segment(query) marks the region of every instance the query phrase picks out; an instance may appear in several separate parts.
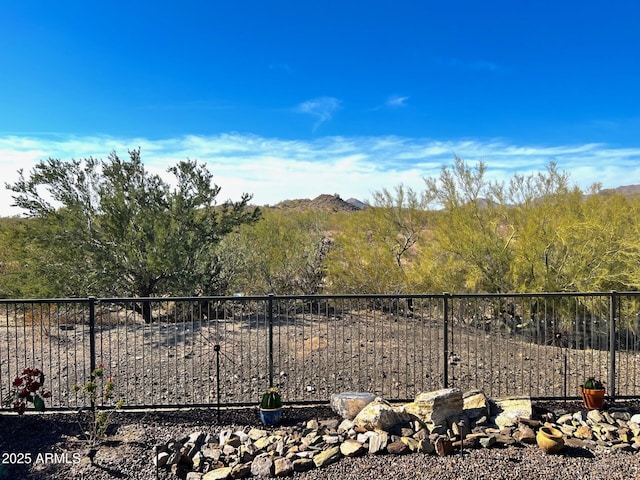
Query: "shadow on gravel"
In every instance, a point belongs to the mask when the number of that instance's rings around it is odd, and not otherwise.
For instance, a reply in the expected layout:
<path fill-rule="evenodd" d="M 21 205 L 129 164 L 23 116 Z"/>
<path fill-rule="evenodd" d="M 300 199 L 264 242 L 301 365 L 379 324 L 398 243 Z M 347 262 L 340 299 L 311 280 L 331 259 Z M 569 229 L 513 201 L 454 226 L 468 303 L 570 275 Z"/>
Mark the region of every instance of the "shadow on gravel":
<path fill-rule="evenodd" d="M 584 448 L 575 447 L 571 447 L 565 446 L 563 450 L 558 454 L 561 456 L 573 458 L 595 458 L 595 454 L 592 452 Z"/>
<path fill-rule="evenodd" d="M 129 478 L 129 476 L 128 475 L 121 472 L 119 470 L 103 466 L 97 463 L 94 463 L 93 466 L 107 473 L 110 477 L 111 478 Z"/>
<path fill-rule="evenodd" d="M 195 426 L 208 425 L 237 425 L 263 427 L 259 414 L 259 408 L 255 407 L 244 407 L 220 408 L 219 416 L 216 408 L 206 409 L 160 410 L 144 412 L 134 412 L 126 411 L 116 412 L 112 417 L 112 423 L 117 424 L 130 424 L 135 422 L 160 425 L 191 425 Z M 319 420 L 334 418 L 339 418 L 329 405 L 291 406 L 284 405 L 281 426 L 289 426 L 314 419 Z"/>
<path fill-rule="evenodd" d="M 65 454 L 64 450 L 56 445 L 63 443 L 68 436 L 77 435 L 80 430 L 75 416 L 54 414 L 26 414 L 22 416 L 10 414 L 0 414 L 0 451 L 2 458 L 1 480 L 27 478 L 27 472 L 34 465 L 49 463 L 44 455 L 48 453 Z"/>

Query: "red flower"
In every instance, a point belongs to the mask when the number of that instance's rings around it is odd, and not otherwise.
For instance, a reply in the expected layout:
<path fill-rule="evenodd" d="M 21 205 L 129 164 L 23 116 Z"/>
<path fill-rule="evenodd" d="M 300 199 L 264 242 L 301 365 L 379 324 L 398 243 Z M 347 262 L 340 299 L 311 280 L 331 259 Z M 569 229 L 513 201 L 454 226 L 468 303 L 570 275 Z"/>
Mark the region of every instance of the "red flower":
<path fill-rule="evenodd" d="M 13 386 L 16 387 L 20 387 L 18 386 L 22 385 L 23 381 L 20 377 L 16 377 L 13 382 Z"/>

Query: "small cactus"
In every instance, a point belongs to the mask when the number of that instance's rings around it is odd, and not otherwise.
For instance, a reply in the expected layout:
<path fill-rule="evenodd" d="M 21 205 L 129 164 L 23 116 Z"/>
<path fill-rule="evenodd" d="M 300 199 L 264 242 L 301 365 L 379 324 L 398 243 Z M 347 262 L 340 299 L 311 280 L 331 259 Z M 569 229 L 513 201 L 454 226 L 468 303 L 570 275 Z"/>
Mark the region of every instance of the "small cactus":
<path fill-rule="evenodd" d="M 602 382 L 598 380 L 597 381 L 594 377 L 590 377 L 584 382 L 583 387 L 584 389 L 597 390 L 601 390 L 604 388 Z"/>
<path fill-rule="evenodd" d="M 260 408 L 265 409 L 274 409 L 281 408 L 282 404 L 280 395 L 275 387 L 271 387 L 263 394 L 262 400 L 260 404 Z"/>

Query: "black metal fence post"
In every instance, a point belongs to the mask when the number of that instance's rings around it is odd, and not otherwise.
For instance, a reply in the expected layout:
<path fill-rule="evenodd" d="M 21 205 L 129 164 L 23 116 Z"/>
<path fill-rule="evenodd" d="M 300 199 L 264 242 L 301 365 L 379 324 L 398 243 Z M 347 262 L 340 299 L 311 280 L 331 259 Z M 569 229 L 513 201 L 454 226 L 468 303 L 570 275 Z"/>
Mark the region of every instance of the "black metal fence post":
<path fill-rule="evenodd" d="M 273 294 L 269 294 L 268 301 L 268 344 L 267 351 L 268 357 L 269 383 L 269 387 L 273 386 L 273 321 L 274 317 L 273 312 Z"/>
<path fill-rule="evenodd" d="M 96 347 L 95 324 L 95 303 L 96 299 L 93 297 L 89 297 L 89 337 L 90 357 L 89 374 L 91 375 L 96 368 Z M 95 401 L 92 397 L 91 402 L 91 406 L 92 411 L 95 407 Z"/>
<path fill-rule="evenodd" d="M 96 299 L 93 297 L 88 297 L 89 305 L 89 336 L 90 358 L 90 368 L 89 373 L 93 372 L 96 368 L 96 346 L 95 323 L 95 303 Z"/>
<path fill-rule="evenodd" d="M 443 295 L 443 359 L 443 388 L 448 388 L 449 379 L 448 378 L 449 345 L 448 334 L 449 310 L 449 299 L 450 295 L 448 292 L 444 292 Z"/>
<path fill-rule="evenodd" d="M 221 404 L 220 381 L 220 344 L 214 345 L 214 350 L 216 357 L 216 393 L 217 415 L 217 419 L 219 425 L 220 423 L 220 410 Z"/>
<path fill-rule="evenodd" d="M 609 299 L 610 300 L 609 313 L 610 316 L 609 321 L 610 330 L 609 331 L 609 353 L 610 359 L 608 380 L 609 386 L 609 398 L 614 403 L 616 394 L 616 386 L 615 382 L 616 372 L 616 310 L 619 302 L 617 301 L 618 295 L 616 291 L 611 291 Z"/>

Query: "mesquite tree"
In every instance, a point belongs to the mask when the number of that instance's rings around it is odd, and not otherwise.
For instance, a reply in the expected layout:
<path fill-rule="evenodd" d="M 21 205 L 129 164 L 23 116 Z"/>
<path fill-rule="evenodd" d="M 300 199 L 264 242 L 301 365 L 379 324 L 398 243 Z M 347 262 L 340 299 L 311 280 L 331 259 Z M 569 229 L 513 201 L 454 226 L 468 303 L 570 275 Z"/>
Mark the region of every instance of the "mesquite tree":
<path fill-rule="evenodd" d="M 136 296 L 214 294 L 221 293 L 215 279 L 216 264 L 215 245 L 226 235 L 242 224 L 254 222 L 259 216 L 259 210 L 248 208 L 249 194 L 244 194 L 239 202 L 227 202 L 216 206 L 216 199 L 221 190 L 204 164 L 193 161 L 182 161 L 167 170 L 176 177 L 170 185 L 158 175 L 149 173 L 142 163 L 139 150 L 129 151 L 129 159 L 123 160 L 114 151 L 105 162 L 92 158 L 64 162 L 55 158 L 39 162 L 27 177 L 21 169 L 18 182 L 6 187 L 14 192 L 15 205 L 26 210 L 26 215 L 46 220 L 30 231 L 32 241 L 39 243 L 41 255 L 33 265 L 40 273 L 58 286 L 59 294 L 82 296 Z M 151 321 L 150 302 L 142 302 L 141 309 L 146 323 Z"/>

